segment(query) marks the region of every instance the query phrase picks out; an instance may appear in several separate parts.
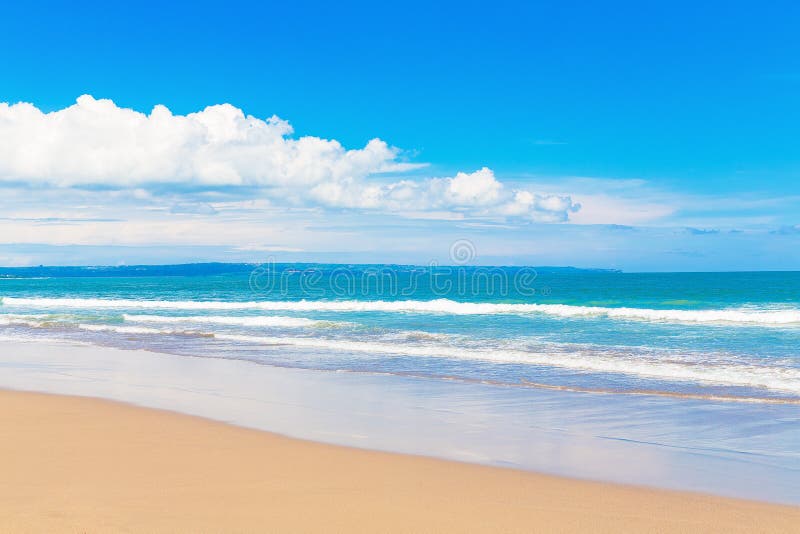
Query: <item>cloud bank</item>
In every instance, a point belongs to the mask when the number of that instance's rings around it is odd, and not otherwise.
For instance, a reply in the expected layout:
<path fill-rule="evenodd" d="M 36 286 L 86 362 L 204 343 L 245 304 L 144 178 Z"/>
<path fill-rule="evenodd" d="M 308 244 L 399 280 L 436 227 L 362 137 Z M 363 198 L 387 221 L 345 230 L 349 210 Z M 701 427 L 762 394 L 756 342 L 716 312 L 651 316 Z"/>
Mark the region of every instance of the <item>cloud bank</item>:
<path fill-rule="evenodd" d="M 521 219 L 543 222 L 564 222 L 581 207 L 568 196 L 537 193 L 504 185 L 488 167 L 451 176 L 386 181 L 385 173 L 399 174 L 423 166 L 404 162 L 398 149 L 375 137 L 360 149 L 345 149 L 338 141 L 309 136 L 295 138 L 290 123 L 275 116 L 265 120 L 254 117 L 229 104 L 216 105 L 188 115 L 175 115 L 162 105 L 155 106 L 149 115 L 118 106 L 112 101 L 83 95 L 71 106 L 48 114 L 29 103 L 0 103 L 0 184 L 70 188 L 205 190 L 243 189 L 254 197 L 264 197 L 275 205 L 312 206 L 414 214 L 422 212 L 453 212 L 466 216 Z"/>

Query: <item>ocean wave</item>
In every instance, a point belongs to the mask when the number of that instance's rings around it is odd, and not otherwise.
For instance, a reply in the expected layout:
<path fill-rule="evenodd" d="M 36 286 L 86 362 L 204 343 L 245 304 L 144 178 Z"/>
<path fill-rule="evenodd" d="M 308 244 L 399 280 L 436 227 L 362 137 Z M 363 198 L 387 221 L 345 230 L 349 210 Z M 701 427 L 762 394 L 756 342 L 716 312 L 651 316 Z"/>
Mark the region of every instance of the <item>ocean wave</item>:
<path fill-rule="evenodd" d="M 330 321 L 321 321 L 304 318 L 277 316 L 234 317 L 230 316 L 179 316 L 137 315 L 125 314 L 122 316 L 126 322 L 143 323 L 154 323 L 177 324 L 187 323 L 194 324 L 210 324 L 251 327 L 282 327 L 295 328 L 321 326 L 336 324 Z"/>
<path fill-rule="evenodd" d="M 216 339 L 248 343 L 341 351 L 362 352 L 379 354 L 478 360 L 500 363 L 517 363 L 561 368 L 579 371 L 610 373 L 674 381 L 682 381 L 733 386 L 755 387 L 800 394 L 800 369 L 769 367 L 731 363 L 710 363 L 665 361 L 634 355 L 587 351 L 564 352 L 546 351 L 540 352 L 503 349 L 462 348 L 440 344 L 412 345 L 402 345 L 391 343 L 305 338 L 254 336 L 234 334 L 214 334 Z"/>
<path fill-rule="evenodd" d="M 214 333 L 207 333 L 181 330 L 165 329 L 107 324 L 96 324 L 76 322 L 59 316 L 43 315 L 8 315 L 0 315 L 0 326 L 22 326 L 37 329 L 45 329 L 53 327 L 72 328 L 93 332 L 110 332 L 126 334 L 168 334 L 201 335 L 205 337 L 213 337 Z"/>
<path fill-rule="evenodd" d="M 721 359 L 702 359 L 694 355 L 666 354 L 659 352 L 601 349 L 571 344 L 544 345 L 522 349 L 500 342 L 463 345 L 457 337 L 438 335 L 421 335 L 415 331 L 390 332 L 385 338 L 371 341 L 314 337 L 262 336 L 219 332 L 212 329 L 164 328 L 111 324 L 97 324 L 54 321 L 52 316 L 0 315 L 0 324 L 19 324 L 41 328 L 53 325 L 76 327 L 84 331 L 137 335 L 174 335 L 204 337 L 239 343 L 282 346 L 331 351 L 426 358 L 443 358 L 533 365 L 579 371 L 616 374 L 662 380 L 761 388 L 800 395 L 800 368 L 776 365 L 764 366 L 751 361 L 728 361 Z M 140 318 L 146 325 L 148 318 L 159 317 L 151 323 L 190 322 L 196 318 L 130 315 L 124 318 Z M 259 321 L 293 319 L 304 325 L 310 319 L 277 317 L 252 317 Z M 232 318 L 222 317 L 224 323 L 229 319 L 247 319 L 242 317 Z M 401 341 L 396 339 L 399 333 L 406 337 Z M 216 318 L 203 318 L 213 323 Z"/>
<path fill-rule="evenodd" d="M 800 325 L 800 309 L 740 308 L 706 309 L 696 310 L 585 306 L 560 304 L 518 303 L 479 303 L 459 302 L 447 299 L 428 300 L 378 301 L 258 301 L 242 302 L 220 301 L 177 301 L 155 300 L 54 298 L 26 298 L 4 297 L 0 301 L 6 307 L 106 309 L 228 310 L 250 310 L 304 312 L 324 311 L 345 313 L 351 312 L 425 313 L 454 315 L 541 314 L 566 318 L 600 318 L 677 323 L 768 326 L 774 327 Z"/>
<path fill-rule="evenodd" d="M 188 337 L 211 338 L 215 338 L 215 333 L 195 330 L 167 329 L 159 329 L 146 327 L 88 324 L 80 324 L 76 325 L 78 329 L 94 332 L 110 332 L 123 334 L 140 335 L 171 335 Z"/>
<path fill-rule="evenodd" d="M 95 332 L 111 332 L 127 334 L 169 334 L 180 333 L 175 331 L 141 327 L 124 326 L 104 325 L 80 324 L 76 326 L 83 330 Z"/>
<path fill-rule="evenodd" d="M 52 320 L 51 316 L 10 314 L 0 315 L 0 326 L 17 326 L 42 327 L 51 324 L 59 322 Z"/>

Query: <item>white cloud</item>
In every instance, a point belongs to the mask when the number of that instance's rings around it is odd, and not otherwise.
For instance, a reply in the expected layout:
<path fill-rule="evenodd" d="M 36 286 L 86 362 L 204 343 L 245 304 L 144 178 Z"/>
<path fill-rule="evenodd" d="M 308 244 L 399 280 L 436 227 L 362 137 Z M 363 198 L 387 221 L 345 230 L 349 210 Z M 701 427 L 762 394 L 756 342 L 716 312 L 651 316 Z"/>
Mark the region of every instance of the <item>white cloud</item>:
<path fill-rule="evenodd" d="M 405 213 L 426 211 L 449 212 L 478 217 L 511 217 L 546 222 L 564 221 L 580 207 L 565 195 L 545 195 L 506 187 L 487 167 L 471 173 L 459 172 L 453 177 L 404 180 L 386 184 L 379 176 L 388 172 L 399 173 L 423 166 L 401 162 L 399 150 L 376 138 L 362 148 L 347 150 L 338 141 L 309 136 L 294 139 L 291 124 L 275 116 L 263 121 L 227 104 L 211 106 L 193 114 L 173 115 L 165 106 L 155 106 L 149 115 L 84 95 L 72 106 L 46 114 L 30 103 L 0 103 L 0 182 L 59 187 L 101 187 L 130 190 L 138 199 L 147 200 L 151 190 L 168 187 L 173 191 L 195 189 L 254 188 L 254 197 L 267 198 L 275 205 L 347 208 Z M 176 204 L 181 211 L 200 204 Z"/>
<path fill-rule="evenodd" d="M 174 116 L 165 106 L 156 106 L 149 115 L 119 107 L 109 100 L 99 100 L 84 94 L 71 107 L 45 114 L 31 104 L 0 104 L 0 176 L 8 180 L 23 180 L 60 186 L 103 185 L 114 187 L 144 186 L 155 183 L 212 186 L 296 186 L 363 177 L 370 174 L 402 169 L 403 165 L 396 162 L 397 151 L 378 139 L 373 139 L 361 150 L 346 150 L 336 141 L 313 137 L 291 138 L 292 128 L 287 122 L 275 117 L 264 120 L 255 118 L 228 104 L 210 106 L 200 112 Z"/>
<path fill-rule="evenodd" d="M 571 213 L 580 210 L 580 205 L 573 202 L 569 195 L 540 195 L 521 189 L 511 189 L 496 179 L 492 171 L 485 167 L 472 173 L 460 172 L 453 178 L 432 178 L 420 181 L 405 180 L 384 185 L 366 185 L 362 183 L 324 183 L 314 188 L 311 193 L 323 204 L 328 206 L 382 210 L 403 214 L 426 212 L 439 214 L 438 218 L 451 218 L 455 215 L 468 215 L 478 217 L 516 217 L 542 222 L 565 222 Z"/>
<path fill-rule="evenodd" d="M 612 196 L 604 194 L 582 194 L 577 196 L 584 208 L 571 220 L 578 224 L 607 224 L 634 225 L 654 224 L 671 216 L 677 211 L 677 207 L 663 201 L 660 197 L 650 198 L 645 196 L 640 198 L 632 197 Z"/>
<path fill-rule="evenodd" d="M 485 167 L 480 170 L 470 174 L 460 172 L 453 178 L 444 181 L 445 191 L 446 197 L 455 204 L 472 205 L 484 205 L 493 203 L 498 199 L 502 186 L 495 178 L 491 170 Z"/>

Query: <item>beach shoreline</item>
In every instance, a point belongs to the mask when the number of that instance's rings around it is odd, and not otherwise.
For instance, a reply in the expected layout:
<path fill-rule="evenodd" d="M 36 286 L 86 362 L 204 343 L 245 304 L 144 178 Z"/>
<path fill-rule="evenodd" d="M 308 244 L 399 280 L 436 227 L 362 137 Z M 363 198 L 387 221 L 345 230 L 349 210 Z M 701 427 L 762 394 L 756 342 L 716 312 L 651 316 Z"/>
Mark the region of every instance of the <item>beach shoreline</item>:
<path fill-rule="evenodd" d="M 390 376 L 281 368 L 246 361 L 174 355 L 144 350 L 130 350 L 64 341 L 39 339 L 27 341 L 4 339 L 0 344 L 3 361 L 0 389 L 15 390 L 105 399 L 145 408 L 161 409 L 313 442 L 516 469 L 568 478 L 673 490 L 797 506 L 800 502 L 793 457 L 779 454 L 782 448 L 791 447 L 791 432 L 781 441 L 773 435 L 770 454 L 752 455 L 734 441 L 730 449 L 699 448 L 708 431 L 692 440 L 687 434 L 697 428 L 692 418 L 681 427 L 686 410 L 716 426 L 742 416 L 742 410 L 757 410 L 751 416 L 792 418 L 792 406 L 744 407 L 723 403 L 680 402 L 644 397 L 633 399 L 569 392 L 508 388 Z M 660 435 L 660 443 L 636 439 L 638 427 Z"/>
<path fill-rule="evenodd" d="M 532 472 L 315 443 L 172 412 L 143 408 L 101 399 L 0 390 L 0 455 L 4 476 L 0 486 L 0 512 L 4 530 L 14 532 L 53 530 L 96 531 L 253 531 L 266 530 L 319 531 L 520 531 L 543 530 L 574 531 L 789 531 L 800 522 L 800 508 L 706 495 L 570 479 Z"/>

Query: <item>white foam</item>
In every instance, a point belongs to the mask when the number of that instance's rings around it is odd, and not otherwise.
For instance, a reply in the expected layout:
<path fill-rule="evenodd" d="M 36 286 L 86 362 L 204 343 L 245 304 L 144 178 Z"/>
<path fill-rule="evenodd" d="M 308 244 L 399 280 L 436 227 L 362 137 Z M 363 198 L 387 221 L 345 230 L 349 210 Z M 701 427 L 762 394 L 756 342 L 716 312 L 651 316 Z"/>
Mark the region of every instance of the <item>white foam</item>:
<path fill-rule="evenodd" d="M 484 303 L 469 303 L 443 299 L 424 301 L 415 300 L 395 301 L 261 301 L 241 302 L 219 301 L 179 301 L 112 299 L 24 298 L 7 297 L 2 299 L 2 305 L 9 307 L 107 309 L 230 310 L 256 310 L 306 312 L 313 311 L 348 312 L 430 313 L 460 315 L 523 314 L 542 314 L 569 318 L 592 317 L 604 317 L 612 319 L 687 323 L 774 326 L 800 325 L 800 309 L 735 308 L 698 310 L 594 307 L 558 304 Z"/>
<path fill-rule="evenodd" d="M 181 333 L 171 330 L 165 330 L 141 327 L 105 325 L 80 324 L 77 327 L 83 330 L 95 332 L 111 332 L 127 334 L 166 334 Z"/>
<path fill-rule="evenodd" d="M 22 315 L 16 315 L 9 314 L 5 315 L 0 315 L 0 326 L 9 326 L 13 325 L 26 326 L 37 328 L 43 328 L 54 323 L 58 323 L 59 325 L 76 327 L 82 330 L 94 332 L 111 332 L 127 334 L 195 334 L 198 332 L 167 329 L 160 329 L 144 327 L 103 324 L 75 323 L 70 321 L 58 320 L 50 316 Z M 213 336 L 213 333 L 199 333 L 200 335 Z"/>
<path fill-rule="evenodd" d="M 314 326 L 321 326 L 333 324 L 351 324 L 349 323 L 335 323 L 328 321 L 320 321 L 304 318 L 276 316 L 238 317 L 212 316 L 188 316 L 178 317 L 151 315 L 136 315 L 124 314 L 123 319 L 127 322 L 137 323 L 192 324 L 212 324 L 253 327 L 265 326 L 274 327 L 292 327 L 296 328 Z M 68 325 L 73 323 L 57 316 L 49 315 L 36 315 L 2 314 L 0 318 L 0 325 L 20 325 L 40 327 L 47 323 L 58 322 Z"/>
<path fill-rule="evenodd" d="M 637 355 L 633 356 L 589 351 L 557 352 L 539 352 L 503 349 L 488 349 L 462 348 L 438 344 L 416 345 L 307 338 L 252 336 L 232 334 L 215 334 L 216 339 L 274 345 L 287 345 L 306 348 L 423 357 L 438 357 L 539 365 L 594 372 L 612 373 L 675 381 L 690 381 L 735 386 L 759 387 L 800 394 L 800 369 L 767 367 L 743 364 L 727 363 L 700 364 L 695 362 L 662 361 Z"/>
<path fill-rule="evenodd" d="M 428 339 L 419 336 L 411 343 L 271 336 L 260 336 L 166 329 L 137 326 L 98 324 L 78 324 L 79 328 L 89 331 L 128 334 L 176 334 L 199 335 L 237 342 L 276 345 L 285 345 L 313 349 L 420 357 L 434 357 L 538 365 L 582 371 L 610 373 L 676 381 L 687 381 L 735 386 L 758 387 L 800 394 L 800 369 L 791 367 L 763 366 L 748 362 L 727 361 L 718 359 L 711 361 L 687 356 L 682 358 L 673 354 L 667 361 L 660 353 L 637 353 L 593 350 L 589 347 L 561 346 L 561 350 L 519 350 L 512 345 L 479 347 L 475 346 L 462 347 L 435 337 Z M 135 316 L 124 317 L 157 323 L 178 323 L 206 319 L 210 322 L 246 319 L 242 317 L 189 317 Z M 31 326 L 41 326 L 49 322 L 45 320 L 48 316 L 22 315 L 0 315 L 0 324 L 27 324 Z M 303 325 L 310 319 L 279 317 L 252 317 L 260 323 L 292 319 Z"/>
<path fill-rule="evenodd" d="M 176 317 L 152 315 L 136 315 L 124 314 L 123 317 L 126 322 L 179 324 L 184 323 L 229 325 L 234 326 L 257 327 L 283 327 L 296 328 L 316 326 L 330 324 L 330 322 L 302 318 L 279 316 L 234 317 L 218 316 L 190 316 Z"/>
<path fill-rule="evenodd" d="M 9 314 L 0 315 L 0 326 L 5 326 L 16 325 L 38 327 L 42 326 L 44 324 L 46 316 L 27 315 Z"/>

